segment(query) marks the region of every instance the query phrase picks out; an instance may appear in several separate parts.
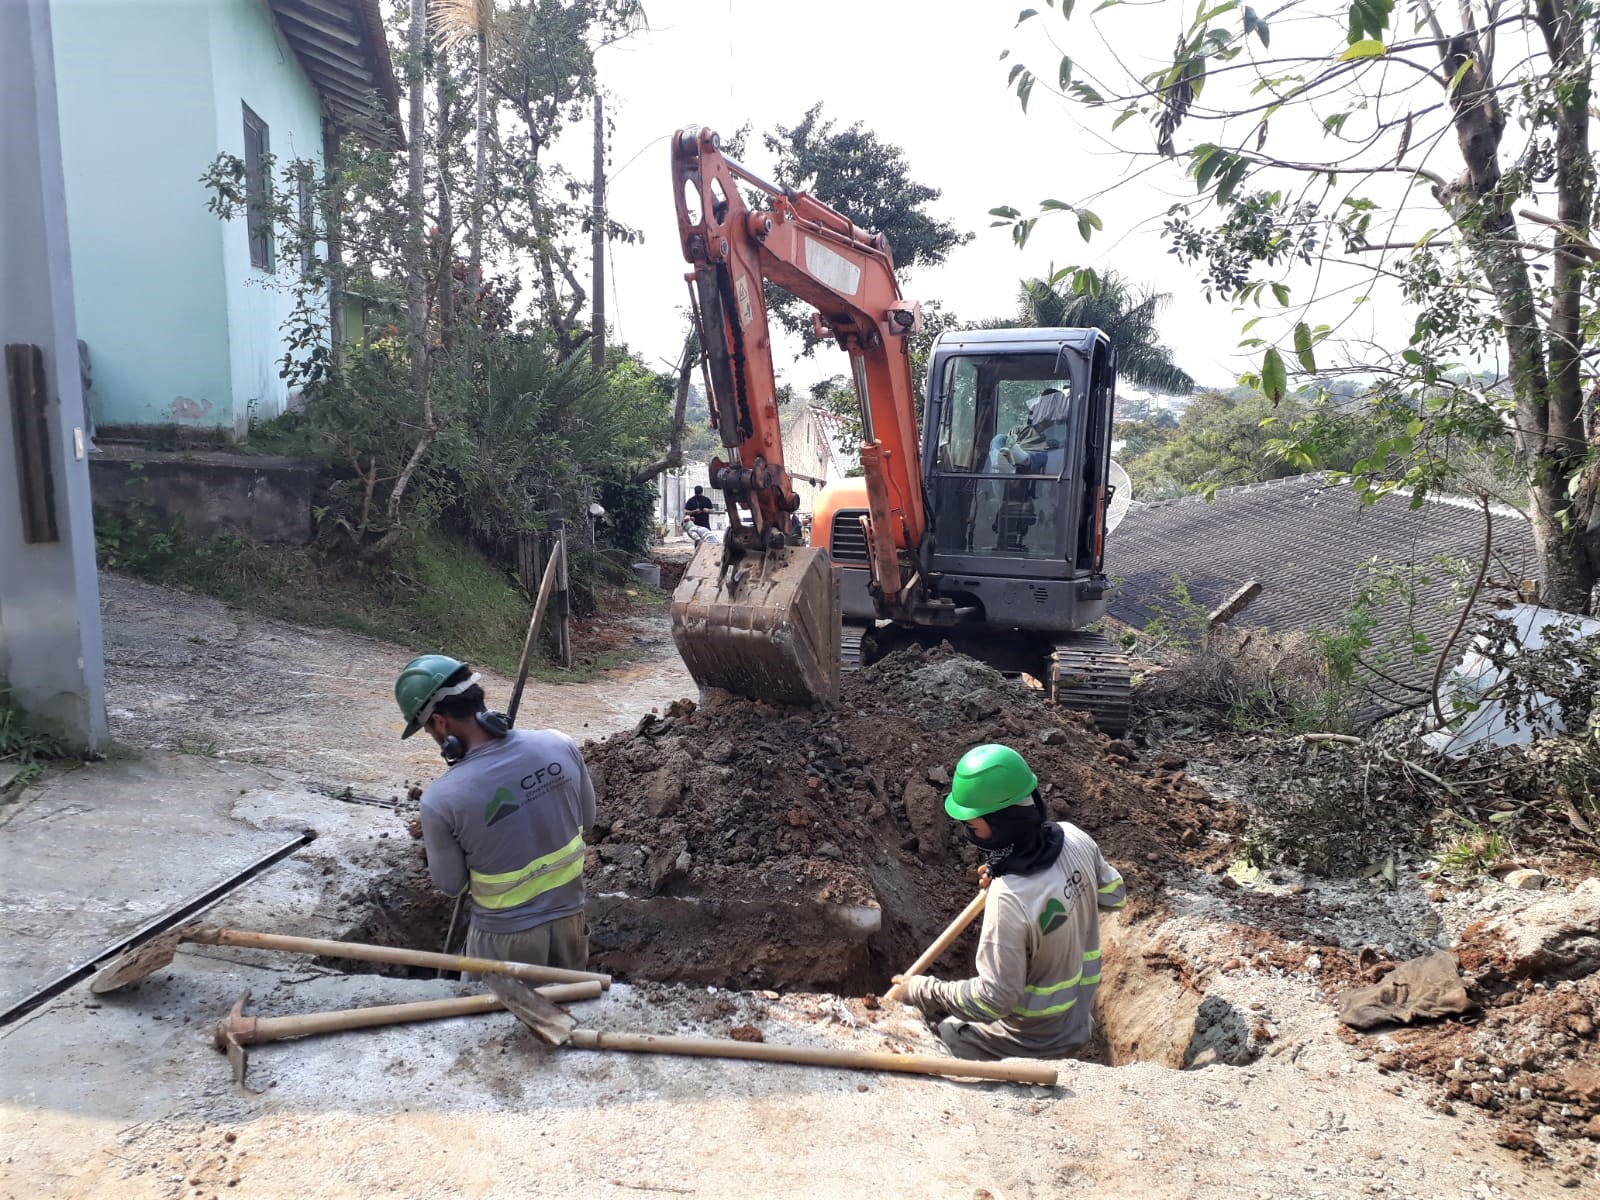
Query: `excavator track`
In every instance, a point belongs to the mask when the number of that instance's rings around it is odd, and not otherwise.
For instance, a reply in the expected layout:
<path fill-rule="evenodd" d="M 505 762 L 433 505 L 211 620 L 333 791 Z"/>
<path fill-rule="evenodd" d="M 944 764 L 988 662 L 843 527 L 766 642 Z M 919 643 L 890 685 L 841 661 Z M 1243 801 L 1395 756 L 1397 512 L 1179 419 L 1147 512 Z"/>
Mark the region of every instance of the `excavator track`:
<path fill-rule="evenodd" d="M 1120 738 L 1127 730 L 1131 715 L 1131 666 L 1129 658 L 1101 634 L 1082 632 L 1059 637 L 1050 658 L 1049 692 L 1052 699 L 1063 707 L 1091 713 L 1101 733 L 1110 738 Z"/>
<path fill-rule="evenodd" d="M 863 664 L 863 655 L 862 641 L 869 626 L 857 624 L 844 623 L 841 627 L 840 652 L 841 666 L 843 671 L 852 672 L 860 669 Z"/>

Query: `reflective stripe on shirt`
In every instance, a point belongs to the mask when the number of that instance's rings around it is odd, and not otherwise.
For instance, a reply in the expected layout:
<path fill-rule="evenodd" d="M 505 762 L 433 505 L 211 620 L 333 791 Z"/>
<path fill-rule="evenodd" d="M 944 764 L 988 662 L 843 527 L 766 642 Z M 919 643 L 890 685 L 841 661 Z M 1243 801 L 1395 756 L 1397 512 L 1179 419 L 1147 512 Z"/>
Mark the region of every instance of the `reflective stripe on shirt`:
<path fill-rule="evenodd" d="M 473 900 L 485 909 L 499 909 L 516 907 L 551 889 L 572 881 L 581 874 L 585 851 L 583 833 L 581 829 L 576 837 L 556 851 L 535 859 L 526 866 L 514 871 L 493 875 L 470 871 L 470 887 Z"/>

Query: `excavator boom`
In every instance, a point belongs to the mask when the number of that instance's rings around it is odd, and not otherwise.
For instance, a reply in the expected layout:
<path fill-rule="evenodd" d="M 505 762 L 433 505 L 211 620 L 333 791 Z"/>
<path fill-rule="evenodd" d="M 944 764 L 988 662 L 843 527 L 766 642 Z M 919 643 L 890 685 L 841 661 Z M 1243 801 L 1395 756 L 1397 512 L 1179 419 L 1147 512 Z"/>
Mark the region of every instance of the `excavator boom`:
<path fill-rule="evenodd" d="M 702 348 L 710 406 L 728 460 L 712 459 L 710 482 L 724 495 L 730 524 L 721 547 L 702 545 L 673 598 L 673 637 L 697 683 L 763 699 L 793 702 L 828 700 L 837 696 L 839 619 L 837 583 L 825 551 L 789 545 L 788 522 L 799 503 L 784 462 L 764 286 L 768 280 L 814 306 L 818 331 L 830 334 L 849 355 L 866 433 L 860 451 L 868 493 L 871 586 L 887 614 L 910 609 L 919 595 L 917 555 L 926 527 L 907 336 L 921 327 L 919 309 L 901 297 L 888 244 L 812 197 L 770 184 L 721 152 L 718 137 L 707 128 L 688 128 L 674 135 L 672 160 L 679 229 Z M 771 208 L 750 209 L 740 184 L 765 192 Z"/>

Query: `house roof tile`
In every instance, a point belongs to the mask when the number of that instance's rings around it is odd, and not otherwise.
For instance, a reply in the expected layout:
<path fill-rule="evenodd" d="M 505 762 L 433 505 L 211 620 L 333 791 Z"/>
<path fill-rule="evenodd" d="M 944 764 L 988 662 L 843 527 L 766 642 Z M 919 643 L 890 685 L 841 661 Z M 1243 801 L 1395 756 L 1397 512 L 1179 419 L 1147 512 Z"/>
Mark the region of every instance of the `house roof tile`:
<path fill-rule="evenodd" d="M 1122 586 L 1109 615 L 1136 629 L 1179 611 L 1172 594 L 1179 579 L 1193 603 L 1212 611 L 1252 579 L 1262 584 L 1260 594 L 1232 619 L 1232 624 L 1282 632 L 1335 627 L 1342 622 L 1374 567 L 1415 567 L 1418 581 L 1409 614 L 1394 600 L 1381 611 L 1382 633 L 1415 628 L 1435 647 L 1443 646 L 1459 614 L 1454 572 L 1440 565 L 1441 558 L 1469 564 L 1468 579 L 1483 553 L 1484 518 L 1476 502 L 1429 498 L 1413 509 L 1408 495 L 1394 494 L 1364 506 L 1346 485 L 1333 485 L 1317 474 L 1219 490 L 1210 504 L 1202 497 L 1135 506 L 1107 541 L 1106 572 Z M 1497 506 L 1491 513 L 1494 562 L 1500 574 L 1517 580 L 1538 577 L 1537 557 L 1529 524 L 1516 510 Z M 1397 669 L 1390 672 L 1415 679 L 1417 670 Z"/>

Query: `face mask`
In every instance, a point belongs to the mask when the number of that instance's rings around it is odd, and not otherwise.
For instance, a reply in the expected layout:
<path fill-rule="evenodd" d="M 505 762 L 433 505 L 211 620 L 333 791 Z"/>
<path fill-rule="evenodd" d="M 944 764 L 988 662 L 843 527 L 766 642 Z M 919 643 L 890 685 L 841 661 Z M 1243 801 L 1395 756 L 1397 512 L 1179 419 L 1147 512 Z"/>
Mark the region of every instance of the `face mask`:
<path fill-rule="evenodd" d="M 1024 805 L 1015 805 L 987 814 L 986 819 L 990 827 L 990 837 L 980 838 L 971 827 L 967 827 L 968 838 L 974 845 L 989 851 L 999 850 L 1026 839 L 1036 832 L 1043 822 L 1044 814 L 1041 806 L 1036 802 Z"/>

